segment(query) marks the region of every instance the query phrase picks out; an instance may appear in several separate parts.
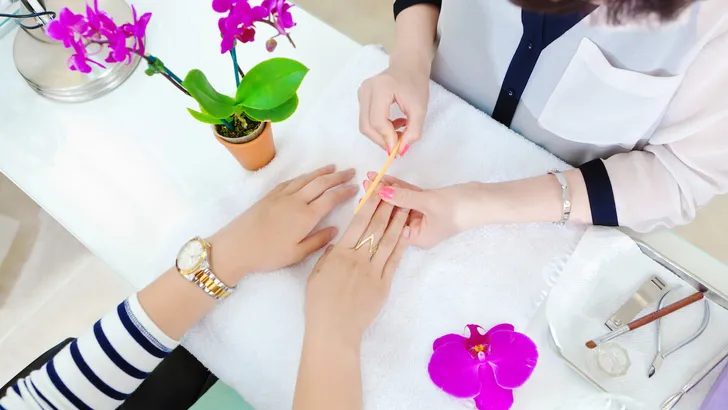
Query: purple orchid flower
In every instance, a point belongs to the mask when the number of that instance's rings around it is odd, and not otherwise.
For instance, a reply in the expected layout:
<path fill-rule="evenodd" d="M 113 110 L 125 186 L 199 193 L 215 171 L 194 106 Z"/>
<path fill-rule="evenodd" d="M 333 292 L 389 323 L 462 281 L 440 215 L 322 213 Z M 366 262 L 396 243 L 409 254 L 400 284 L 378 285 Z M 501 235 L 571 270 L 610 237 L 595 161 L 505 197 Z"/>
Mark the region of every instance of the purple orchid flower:
<path fill-rule="evenodd" d="M 50 38 L 63 42 L 65 48 L 73 48 L 74 54 L 69 58 L 68 63 L 70 70 L 88 73 L 92 70 L 90 63 L 106 68 L 90 57 L 85 45 L 94 43 L 101 44 L 107 44 L 110 52 L 105 61 L 110 63 L 123 62 L 130 63 L 132 60 L 131 53 L 145 55 L 144 40 L 147 26 L 151 17 L 151 13 L 146 13 L 138 18 L 136 11 L 132 5 L 134 21 L 118 27 L 111 17 L 103 11 L 99 10 L 98 0 L 94 0 L 93 6 L 86 4 L 86 15 L 75 14 L 67 8 L 61 9 L 57 19 L 52 20 L 47 27 L 47 33 Z M 131 50 L 127 47 L 127 39 L 134 37 L 134 44 Z"/>
<path fill-rule="evenodd" d="M 265 8 L 271 16 L 275 16 L 275 21 L 274 23 L 280 35 L 287 35 L 288 31 L 287 30 L 295 26 L 292 15 L 289 11 L 293 6 L 284 0 L 264 0 L 261 6 Z"/>
<path fill-rule="evenodd" d="M 538 361 L 538 352 L 535 343 L 525 335 L 514 331 L 514 327 L 509 324 L 499 324 L 483 334 L 484 328 L 472 324 L 467 326 L 470 334 L 468 338 L 455 334 L 448 334 L 436 340 L 433 345 L 433 353 L 428 368 L 431 379 L 437 386 L 450 395 L 460 398 L 474 398 L 478 410 L 509 410 L 514 401 L 512 390 L 523 385 L 530 377 Z"/>
<path fill-rule="evenodd" d="M 73 13 L 68 8 L 64 8 L 59 11 L 58 17 L 50 22 L 46 30 L 48 36 L 52 39 L 63 42 L 64 47 L 69 48 L 73 47 L 77 40 L 77 36 L 80 36 L 88 30 L 88 24 L 83 15 Z"/>
<path fill-rule="evenodd" d="M 244 43 L 254 41 L 256 30 L 255 23 L 263 22 L 276 28 L 278 35 L 288 35 L 288 30 L 296 25 L 289 10 L 293 6 L 284 0 L 265 0 L 258 6 L 251 6 L 248 0 L 212 0 L 212 8 L 219 13 L 227 13 L 227 16 L 221 18 L 218 23 L 222 38 L 221 45 L 221 53 L 227 53 L 235 46 L 236 40 Z M 268 42 L 266 48 L 270 51 L 275 48 Z"/>
<path fill-rule="evenodd" d="M 137 12 L 132 4 L 133 19 L 133 23 L 127 23 L 122 25 L 120 29 L 126 37 L 134 37 L 134 44 L 132 48 L 132 51 L 140 55 L 145 55 L 145 46 L 144 41 L 148 24 L 151 18 L 151 13 L 147 12 L 138 19 Z"/>
<path fill-rule="evenodd" d="M 106 67 L 96 61 L 89 58 L 85 46 L 81 40 L 79 40 L 74 42 L 72 46 L 75 52 L 74 54 L 69 57 L 68 62 L 68 66 L 71 71 L 78 71 L 85 74 L 92 72 L 92 67 L 88 63 L 94 64 L 102 68 Z"/>
<path fill-rule="evenodd" d="M 88 31 L 81 34 L 85 37 L 99 39 L 113 35 L 118 29 L 112 18 L 98 8 L 98 0 L 94 0 L 94 8 L 87 4 L 86 7 L 86 20 L 88 27 Z"/>
<path fill-rule="evenodd" d="M 212 8 L 219 12 L 228 12 L 228 16 L 222 18 L 217 22 L 222 36 L 221 47 L 221 53 L 225 53 L 231 50 L 234 46 L 236 40 L 244 43 L 254 41 L 255 37 L 255 22 L 266 19 L 269 15 L 268 11 L 264 8 L 260 6 L 251 7 L 247 0 L 214 0 Z"/>
<path fill-rule="evenodd" d="M 232 0 L 213 0 L 212 4 L 213 10 L 219 13 L 224 13 L 230 11 L 233 5 L 234 1 Z"/>

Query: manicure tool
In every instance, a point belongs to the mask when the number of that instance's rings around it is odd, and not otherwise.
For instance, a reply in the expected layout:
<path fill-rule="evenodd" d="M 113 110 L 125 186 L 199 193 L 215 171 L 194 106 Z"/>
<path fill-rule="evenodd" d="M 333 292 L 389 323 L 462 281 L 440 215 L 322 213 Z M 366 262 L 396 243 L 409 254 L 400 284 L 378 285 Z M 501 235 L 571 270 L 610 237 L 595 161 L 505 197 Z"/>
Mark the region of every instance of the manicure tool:
<path fill-rule="evenodd" d="M 356 214 L 376 189 L 379 183 L 385 174 L 387 170 L 398 153 L 402 140 L 400 138 L 395 146 L 392 150 L 386 162 L 382 168 L 379 172 L 377 176 L 371 184 L 369 189 L 366 192 L 364 196 L 359 203 L 354 212 Z"/>
<path fill-rule="evenodd" d="M 661 319 L 657 320 L 656 353 L 649 370 L 648 377 L 651 378 L 661 366 L 664 360 L 671 354 L 692 342 L 704 332 L 710 320 L 710 308 L 707 298 L 704 301 L 704 311 L 702 321 L 698 329 L 691 335 L 673 347 L 663 352 L 661 329 L 662 331 Z M 666 296 L 674 289 L 669 289 L 660 299 L 658 306 L 658 310 L 663 308 L 666 300 Z"/>
<path fill-rule="evenodd" d="M 637 316 L 643 309 L 654 301 L 656 301 L 664 294 L 668 287 L 660 277 L 654 275 L 646 281 L 639 288 L 605 323 L 608 328 L 613 331 L 628 323 L 637 317 Z"/>
<path fill-rule="evenodd" d="M 682 397 L 698 384 L 713 370 L 724 360 L 728 357 L 728 345 L 723 350 L 702 369 L 697 373 L 684 385 L 680 391 L 671 396 L 664 402 L 660 408 L 660 410 L 670 410 L 675 407 Z"/>
<path fill-rule="evenodd" d="M 604 343 L 631 331 L 632 331 L 683 308 L 704 298 L 704 292 L 698 292 L 694 294 L 678 301 L 672 304 L 633 321 L 626 325 L 616 330 L 587 342 L 586 347 L 590 349 L 594 349 L 600 344 Z"/>

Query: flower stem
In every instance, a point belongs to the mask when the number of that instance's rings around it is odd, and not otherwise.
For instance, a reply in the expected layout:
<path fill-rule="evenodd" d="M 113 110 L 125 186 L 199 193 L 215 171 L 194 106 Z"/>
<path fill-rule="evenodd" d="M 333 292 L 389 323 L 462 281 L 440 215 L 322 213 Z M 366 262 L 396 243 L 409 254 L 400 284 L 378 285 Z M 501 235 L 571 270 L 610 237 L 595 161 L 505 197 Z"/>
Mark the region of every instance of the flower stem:
<path fill-rule="evenodd" d="M 224 119 L 220 119 L 220 120 L 228 129 L 232 131 L 234 129 L 230 122 Z"/>
<path fill-rule="evenodd" d="M 187 95 L 190 96 L 189 92 L 179 83 L 176 81 L 169 75 L 165 73 L 162 73 L 162 75 L 174 85 L 174 86 Z"/>
<path fill-rule="evenodd" d="M 188 96 L 190 96 L 189 92 L 182 86 L 182 80 L 177 76 L 170 70 L 165 65 L 164 68 L 165 72 L 161 74 L 177 88 Z M 154 64 L 157 60 L 157 58 L 151 55 L 144 55 L 133 49 L 132 48 L 128 48 L 129 51 L 145 59 L 148 64 Z M 108 41 L 91 41 L 94 43 L 101 45 L 108 44 Z"/>
<path fill-rule="evenodd" d="M 268 25 L 274 28 L 280 33 L 282 32 L 280 31 L 278 26 L 274 23 L 268 20 L 257 20 L 260 22 Z M 285 34 L 286 37 L 294 48 L 296 48 L 296 46 L 290 35 L 291 34 Z"/>
<path fill-rule="evenodd" d="M 236 84 L 236 88 L 240 86 L 240 76 L 239 69 L 237 61 L 237 55 L 235 47 L 233 47 L 230 51 L 231 58 L 233 62 L 234 68 L 234 72 Z"/>

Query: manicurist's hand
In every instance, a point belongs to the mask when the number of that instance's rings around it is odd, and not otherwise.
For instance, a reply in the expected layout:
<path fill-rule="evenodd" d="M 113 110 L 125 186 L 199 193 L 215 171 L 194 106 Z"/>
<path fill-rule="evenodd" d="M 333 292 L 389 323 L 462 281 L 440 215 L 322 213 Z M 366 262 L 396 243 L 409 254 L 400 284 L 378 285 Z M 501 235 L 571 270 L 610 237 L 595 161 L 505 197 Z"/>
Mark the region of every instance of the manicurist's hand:
<path fill-rule="evenodd" d="M 421 138 L 429 97 L 429 80 L 434 52 L 434 46 L 439 9 L 431 4 L 416 4 L 401 12 L 396 20 L 396 37 L 394 47 L 390 54 L 390 66 L 379 74 L 365 81 L 361 86 L 358 93 L 360 105 L 359 126 L 361 133 L 388 152 L 395 147 L 397 140 L 396 129 L 406 124 L 406 129 L 403 135 L 399 154 L 404 155 L 413 143 Z M 397 104 L 406 117 L 405 121 L 390 121 L 390 108 L 393 103 Z"/>
<path fill-rule="evenodd" d="M 390 176 L 385 176 L 382 181 L 383 185 L 376 191 L 379 197 L 390 204 L 412 210 L 409 223 L 410 231 L 409 241 L 412 245 L 427 249 L 431 248 L 450 237 L 465 231 L 479 226 L 478 202 L 482 200 L 482 189 L 480 184 L 474 183 L 459 184 L 438 189 L 424 190 L 416 186 Z M 367 172 L 367 179 L 362 183 L 367 190 L 377 174 L 376 172 Z"/>
<path fill-rule="evenodd" d="M 395 146 L 398 139 L 395 130 L 406 125 L 406 129 L 403 134 L 399 154 L 404 155 L 411 145 L 421 138 L 425 116 L 429 99 L 429 67 L 421 67 L 408 62 L 394 64 L 379 74 L 366 80 L 360 87 L 358 95 L 360 106 L 359 128 L 360 132 L 389 153 Z M 395 102 L 407 118 L 390 121 L 390 107 Z"/>
<path fill-rule="evenodd" d="M 388 296 L 394 273 L 406 247 L 409 230 L 406 226 L 409 214 L 408 210 L 396 208 L 373 195 L 356 215 L 339 243 L 328 248 L 315 267 L 309 279 L 306 292 L 304 345 L 294 404 L 295 410 L 359 409 L 362 405 L 360 365 L 360 345 L 363 334 L 380 312 Z"/>
<path fill-rule="evenodd" d="M 316 225 L 337 206 L 355 195 L 357 188 L 348 183 L 356 173 L 353 169 L 336 172 L 334 166 L 330 165 L 282 183 L 276 187 L 262 199 L 213 236 L 211 240 L 213 246 L 212 265 L 220 277 L 226 271 L 234 272 L 233 276 L 251 272 L 261 272 L 274 270 L 296 263 L 327 244 L 337 235 L 338 231 L 336 227 L 327 227 L 314 232 Z"/>
<path fill-rule="evenodd" d="M 564 205 L 561 186 L 553 175 L 546 174 L 524 179 L 494 183 L 469 182 L 436 189 L 425 190 L 391 176 L 385 176 L 377 191 L 378 196 L 383 200 L 395 206 L 411 209 L 409 243 L 424 248 L 430 248 L 450 237 L 465 231 L 490 224 L 546 222 L 556 222 L 561 219 Z M 593 223 L 585 184 L 580 170 L 576 169 L 564 172 L 570 188 L 572 206 L 570 223 L 585 224 Z M 363 185 L 367 190 L 376 176 L 376 172 L 368 172 Z"/>

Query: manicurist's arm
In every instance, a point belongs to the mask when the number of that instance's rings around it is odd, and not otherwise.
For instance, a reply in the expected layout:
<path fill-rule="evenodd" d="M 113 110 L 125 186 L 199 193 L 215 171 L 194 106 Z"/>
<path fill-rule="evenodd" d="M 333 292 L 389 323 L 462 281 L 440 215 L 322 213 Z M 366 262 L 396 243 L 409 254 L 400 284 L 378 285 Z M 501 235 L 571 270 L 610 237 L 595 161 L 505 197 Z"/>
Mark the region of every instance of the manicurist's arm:
<path fill-rule="evenodd" d="M 387 298 L 394 273 L 408 242 L 409 228 L 405 227 L 410 211 L 393 207 L 373 195 L 356 216 L 338 244 L 329 247 L 316 266 L 309 279 L 306 296 L 305 311 L 306 324 L 303 349 L 294 401 L 294 410 L 354 410 L 362 408 L 362 395 L 360 349 L 363 334 L 381 310 Z M 376 243 L 366 242 L 370 235 Z"/>
<path fill-rule="evenodd" d="M 429 100 L 429 80 L 434 52 L 440 5 L 440 0 L 397 0 L 394 4 L 396 23 L 396 39 L 394 48 L 390 53 L 390 66 L 379 74 L 365 81 L 359 89 L 360 116 L 359 125 L 361 133 L 388 152 L 393 149 L 398 140 L 396 129 L 407 123 L 400 148 L 400 154 L 404 155 L 411 144 L 420 139 Z M 393 103 L 397 103 L 407 120 L 393 125 L 389 118 L 390 107 Z"/>
<path fill-rule="evenodd" d="M 173 267 L 151 284 L 119 305 L 115 310 L 98 321 L 88 332 L 72 342 L 39 370 L 18 381 L 0 401 L 0 408 L 9 410 L 35 408 L 115 409 L 127 399 L 158 365 L 177 345 L 179 340 L 191 326 L 201 319 L 218 301 L 199 286 L 184 277 Z M 210 244 L 208 261 L 211 271 L 222 284 L 232 287 L 247 273 L 269 271 L 295 263 L 327 244 L 337 233 L 336 228 L 331 227 L 312 232 L 317 224 L 336 206 L 356 193 L 356 187 L 344 184 L 354 176 L 353 170 L 335 173 L 332 165 L 281 184 L 260 201 L 206 241 Z M 196 240 L 181 250 L 177 265 L 181 268 L 192 266 L 202 248 Z M 216 291 L 221 288 L 214 284 L 205 289 Z"/>

